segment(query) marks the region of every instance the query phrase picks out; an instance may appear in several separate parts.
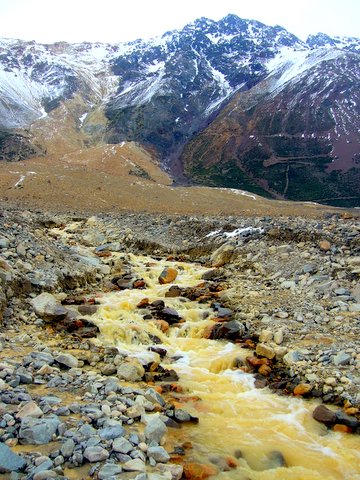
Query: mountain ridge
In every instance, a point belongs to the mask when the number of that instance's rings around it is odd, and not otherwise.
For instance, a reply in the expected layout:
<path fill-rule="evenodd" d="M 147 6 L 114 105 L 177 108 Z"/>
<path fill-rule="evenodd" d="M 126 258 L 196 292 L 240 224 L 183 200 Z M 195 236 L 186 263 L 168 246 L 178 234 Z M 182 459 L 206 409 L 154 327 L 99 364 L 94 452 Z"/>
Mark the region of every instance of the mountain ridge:
<path fill-rule="evenodd" d="M 29 156 L 43 154 L 54 148 L 46 136 L 51 123 L 51 139 L 57 129 L 59 138 L 62 128 L 55 127 L 53 117 L 63 117 L 74 139 L 73 148 L 99 144 L 118 144 L 124 141 L 134 141 L 149 149 L 159 157 L 164 168 L 170 172 L 179 169 L 179 157 L 194 181 L 206 182 L 209 176 L 193 175 L 186 155 L 192 142 L 208 128 L 236 98 L 245 96 L 249 111 L 257 105 L 256 95 L 267 99 L 270 109 L 269 84 L 273 89 L 270 96 L 284 96 L 283 90 L 300 82 L 323 62 L 330 66 L 343 62 L 343 67 L 355 69 L 351 79 L 355 91 L 360 39 L 349 37 L 331 37 L 324 34 L 312 35 L 304 42 L 280 26 L 271 27 L 255 20 L 248 20 L 229 14 L 218 22 L 202 17 L 180 29 L 146 41 L 140 39 L 119 44 L 91 43 L 72 44 L 63 42 L 48 45 L 22 41 L 0 39 L 0 105 L 0 149 L 4 160 L 22 160 L 26 151 Z M 346 109 L 335 108 L 338 97 L 332 95 L 328 107 L 322 105 L 320 114 L 327 118 L 333 112 L 333 121 L 348 132 L 354 156 L 358 151 L 357 113 L 358 109 L 357 96 L 354 92 L 348 100 L 355 110 L 354 116 Z M 357 170 L 357 163 L 341 151 L 351 150 L 343 139 L 341 149 L 333 147 L 340 143 L 331 132 L 326 131 L 333 144 L 331 162 L 341 153 L 347 163 Z M 270 196 L 287 197 L 288 190 L 269 187 L 260 179 L 254 185 Z M 317 77 L 319 92 L 313 87 L 303 88 L 302 99 L 316 97 L 324 87 Z M 336 82 L 346 82 L 340 68 L 334 69 L 334 92 Z M 295 99 L 300 94 L 287 92 L 287 102 L 297 108 Z M 303 135 L 323 136 L 325 131 L 308 132 L 304 130 Z M 237 160 L 236 168 L 238 173 L 244 167 Z M 346 116 L 356 121 L 353 128 Z M 220 186 L 227 186 L 226 176 Z M 202 165 L 207 168 L 209 159 Z"/>

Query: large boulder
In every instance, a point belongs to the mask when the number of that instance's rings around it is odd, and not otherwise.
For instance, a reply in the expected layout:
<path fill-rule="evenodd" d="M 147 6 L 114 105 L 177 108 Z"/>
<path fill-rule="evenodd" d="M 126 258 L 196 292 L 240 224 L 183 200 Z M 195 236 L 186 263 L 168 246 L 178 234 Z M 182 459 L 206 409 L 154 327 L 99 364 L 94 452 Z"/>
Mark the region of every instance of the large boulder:
<path fill-rule="evenodd" d="M 57 431 L 57 429 L 61 422 L 58 417 L 54 415 L 55 416 L 51 416 L 43 418 L 36 418 L 28 417 L 22 418 L 21 423 L 19 434 L 20 443 L 25 444 L 35 445 L 48 444 L 53 438 Z"/>
<path fill-rule="evenodd" d="M 21 457 L 13 452 L 6 444 L 0 442 L 0 473 L 5 473 L 10 472 L 19 471 L 24 469 L 26 465 L 26 461 Z"/>
<path fill-rule="evenodd" d="M 212 267 L 220 267 L 228 263 L 229 263 L 233 256 L 235 250 L 235 246 L 231 243 L 225 243 L 213 252 L 211 256 L 210 261 Z"/>
<path fill-rule="evenodd" d="M 39 295 L 30 301 L 30 305 L 31 304 L 36 314 L 43 319 L 48 321 L 65 318 L 69 311 L 63 307 L 57 300 L 54 296 L 46 292 L 44 292 Z"/>

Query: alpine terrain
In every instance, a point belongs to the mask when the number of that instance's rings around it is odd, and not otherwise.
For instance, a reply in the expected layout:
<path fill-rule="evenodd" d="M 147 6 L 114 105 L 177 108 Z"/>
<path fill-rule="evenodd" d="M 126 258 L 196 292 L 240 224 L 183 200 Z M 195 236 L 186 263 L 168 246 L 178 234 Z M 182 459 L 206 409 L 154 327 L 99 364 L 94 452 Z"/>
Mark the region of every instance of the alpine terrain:
<path fill-rule="evenodd" d="M 63 42 L 47 45 L 3 38 L 0 43 L 0 160 L 14 161 L 43 157 L 60 159 L 79 151 L 99 164 L 104 157 L 103 149 L 114 144 L 113 154 L 118 158 L 120 146 L 133 141 L 132 148 L 146 149 L 150 164 L 160 166 L 178 181 L 189 181 L 204 185 L 244 189 L 272 198 L 316 201 L 341 206 L 356 206 L 360 197 L 359 102 L 359 58 L 360 40 L 356 38 L 332 38 L 324 34 L 310 36 L 305 43 L 280 26 L 270 27 L 257 21 L 241 19 L 234 15 L 229 15 L 218 22 L 204 18 L 148 41 L 139 40 L 120 44 L 70 44 Z M 131 170 L 143 173 L 144 165 Z"/>

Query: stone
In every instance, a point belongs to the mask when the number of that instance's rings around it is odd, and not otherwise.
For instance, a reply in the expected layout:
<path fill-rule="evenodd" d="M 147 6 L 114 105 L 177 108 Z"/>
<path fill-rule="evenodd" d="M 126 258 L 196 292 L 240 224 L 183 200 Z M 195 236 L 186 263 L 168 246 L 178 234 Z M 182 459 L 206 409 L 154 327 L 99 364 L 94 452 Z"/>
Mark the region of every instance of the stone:
<path fill-rule="evenodd" d="M 205 464 L 193 463 L 185 463 L 183 466 L 183 474 L 186 479 L 191 480 L 204 480 L 212 476 L 217 475 L 218 471 L 214 466 Z"/>
<path fill-rule="evenodd" d="M 107 420 L 105 423 L 103 428 L 98 430 L 98 435 L 102 438 L 106 440 L 115 439 L 119 437 L 121 437 L 125 434 L 125 430 L 122 426 L 121 423 L 115 420 Z"/>
<path fill-rule="evenodd" d="M 0 237 L 0 249 L 5 249 L 9 248 L 10 245 L 10 241 L 8 239 L 4 237 Z"/>
<path fill-rule="evenodd" d="M 21 424 L 19 434 L 20 443 L 25 444 L 37 445 L 46 444 L 50 442 L 53 438 L 57 431 L 57 429 L 61 422 L 58 417 L 54 415 L 55 416 L 41 418 L 37 419 L 37 418 L 26 417 L 21 420 Z"/>
<path fill-rule="evenodd" d="M 133 450 L 133 446 L 127 439 L 123 437 L 120 437 L 113 440 L 112 449 L 116 452 L 126 454 Z"/>
<path fill-rule="evenodd" d="M 40 480 L 55 479 L 59 479 L 59 477 L 58 473 L 54 470 L 48 470 L 46 469 L 33 474 L 33 480 Z"/>
<path fill-rule="evenodd" d="M 275 356 L 275 352 L 273 348 L 265 344 L 261 343 L 258 343 L 256 347 L 256 354 L 262 357 L 264 357 L 270 359 L 270 360 L 274 358 Z"/>
<path fill-rule="evenodd" d="M 83 456 L 91 463 L 103 461 L 108 459 L 109 455 L 108 451 L 100 446 L 94 446 L 90 447 L 87 447 L 84 451 Z"/>
<path fill-rule="evenodd" d="M 273 338 L 273 332 L 269 330 L 263 329 L 265 330 L 262 330 L 259 337 L 259 341 L 262 342 L 270 342 Z"/>
<path fill-rule="evenodd" d="M 321 404 L 316 407 L 312 415 L 314 419 L 321 423 L 323 423 L 328 426 L 334 425 L 336 422 L 336 413 L 331 410 L 324 405 Z"/>
<path fill-rule="evenodd" d="M 169 298 L 173 298 L 181 296 L 182 292 L 180 287 L 176 285 L 174 285 L 169 288 L 169 290 L 165 293 L 165 297 Z"/>
<path fill-rule="evenodd" d="M 360 312 L 360 303 L 354 303 L 350 305 L 349 306 L 349 312 L 353 312 L 358 313 Z"/>
<path fill-rule="evenodd" d="M 146 399 L 155 404 L 158 404 L 162 406 L 165 406 L 165 401 L 161 395 L 154 389 L 152 388 L 150 388 L 145 392 L 144 396 Z"/>
<path fill-rule="evenodd" d="M 139 471 L 144 472 L 146 471 L 146 467 L 145 462 L 138 458 L 137 459 L 133 459 L 126 462 L 122 465 L 123 469 L 126 471 Z"/>
<path fill-rule="evenodd" d="M 71 457 L 75 449 L 75 443 L 72 439 L 68 439 L 61 445 L 60 450 L 60 451 L 63 456 L 63 457 L 67 458 Z"/>
<path fill-rule="evenodd" d="M 294 350 L 293 351 L 289 351 L 283 358 L 285 364 L 289 366 L 293 365 L 295 363 L 299 362 L 301 359 L 301 355 L 298 351 Z"/>
<path fill-rule="evenodd" d="M 78 359 L 72 355 L 68 353 L 62 353 L 60 354 L 55 356 L 55 361 L 59 363 L 60 365 L 65 366 L 69 368 L 77 368 L 78 366 Z"/>
<path fill-rule="evenodd" d="M 309 384 L 298 384 L 294 389 L 293 394 L 297 396 L 304 396 L 310 393 L 313 387 Z"/>
<path fill-rule="evenodd" d="M 98 479 L 101 480 L 107 480 L 121 473 L 123 468 L 119 465 L 115 464 L 105 464 L 99 471 L 97 475 Z"/>
<path fill-rule="evenodd" d="M 26 461 L 20 456 L 13 452 L 8 446 L 1 442 L 0 443 L 0 473 L 5 473 L 9 472 L 20 471 L 24 469 L 26 465 Z"/>
<path fill-rule="evenodd" d="M 354 430 L 360 426 L 360 422 L 359 421 L 356 417 L 348 415 L 348 414 L 340 410 L 336 412 L 335 413 L 336 419 L 336 423 L 338 424 L 342 424 L 347 426 Z"/>
<path fill-rule="evenodd" d="M 68 310 L 63 307 L 57 300 L 54 296 L 49 293 L 44 292 L 39 295 L 30 301 L 30 305 L 31 304 L 36 314 L 42 318 L 49 321 L 57 319 L 62 319 L 66 317 Z"/>
<path fill-rule="evenodd" d="M 283 342 L 284 338 L 284 329 L 280 329 L 276 331 L 274 335 L 274 342 L 278 345 L 279 345 Z"/>
<path fill-rule="evenodd" d="M 156 462 L 167 462 L 171 459 L 168 453 L 163 447 L 159 446 L 150 446 L 147 450 L 147 454 L 149 458 L 153 458 Z"/>
<path fill-rule="evenodd" d="M 323 240 L 319 242 L 319 246 L 320 250 L 324 251 L 325 252 L 329 251 L 331 248 L 331 244 L 330 242 L 326 240 Z"/>
<path fill-rule="evenodd" d="M 18 411 L 16 416 L 21 419 L 25 417 L 39 418 L 43 416 L 43 412 L 39 406 L 34 402 L 28 402 Z"/>
<path fill-rule="evenodd" d="M 231 259 L 234 253 L 235 249 L 234 245 L 229 243 L 225 243 L 213 252 L 210 258 L 210 262 L 212 267 L 220 267 L 230 262 Z"/>
<path fill-rule="evenodd" d="M 141 380 L 145 373 L 144 369 L 140 362 L 136 360 L 130 362 L 124 362 L 120 364 L 117 370 L 117 376 L 121 379 L 131 382 L 136 382 Z"/>
<path fill-rule="evenodd" d="M 336 366 L 340 366 L 349 364 L 352 357 L 351 355 L 343 351 L 341 351 L 333 357 L 333 362 Z"/>
<path fill-rule="evenodd" d="M 98 309 L 98 307 L 97 305 L 89 304 L 83 304 L 85 305 L 80 305 L 78 308 L 79 313 L 82 315 L 92 315 L 96 313 Z"/>
<path fill-rule="evenodd" d="M 176 269 L 172 267 L 165 267 L 158 278 L 158 280 L 161 285 L 166 284 L 168 284 L 174 281 L 177 277 L 178 273 Z"/>
<path fill-rule="evenodd" d="M 167 432 L 167 428 L 165 424 L 158 416 L 154 416 L 154 418 L 150 418 L 150 419 L 144 431 L 145 437 L 148 443 L 154 441 L 158 444 L 161 444 L 162 440 Z"/>
<path fill-rule="evenodd" d="M 161 464 L 161 463 L 157 465 L 157 469 L 161 472 L 168 474 L 169 472 L 171 480 L 180 480 L 183 476 L 183 467 L 182 465 L 170 464 Z"/>

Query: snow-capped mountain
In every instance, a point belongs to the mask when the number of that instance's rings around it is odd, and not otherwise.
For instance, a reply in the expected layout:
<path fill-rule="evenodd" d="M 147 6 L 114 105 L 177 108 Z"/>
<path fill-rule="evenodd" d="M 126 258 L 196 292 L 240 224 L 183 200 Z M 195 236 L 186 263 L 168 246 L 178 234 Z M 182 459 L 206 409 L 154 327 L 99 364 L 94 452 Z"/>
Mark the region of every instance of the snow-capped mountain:
<path fill-rule="evenodd" d="M 67 134 L 71 128 L 73 143 L 85 146 L 99 141 L 111 143 L 133 140 L 152 149 L 170 170 L 185 147 L 183 158 L 188 174 L 201 182 L 212 177 L 207 168 L 215 161 L 213 154 L 218 147 L 222 151 L 216 161 L 228 162 L 228 154 L 235 158 L 228 142 L 221 146 L 215 131 L 221 121 L 229 131 L 237 132 L 231 141 L 239 147 L 236 156 L 236 175 L 216 172 L 216 184 L 227 184 L 245 173 L 243 159 L 237 157 L 247 153 L 243 148 L 244 135 L 254 143 L 260 133 L 264 138 L 259 142 L 264 146 L 268 135 L 284 135 L 296 145 L 298 138 L 325 138 L 330 150 L 326 155 L 339 162 L 358 170 L 357 160 L 359 133 L 358 117 L 359 39 L 331 37 L 324 34 L 310 36 L 306 44 L 280 26 L 271 27 L 256 21 L 241 19 L 234 15 L 229 15 L 218 22 L 204 18 L 198 19 L 180 30 L 168 32 L 157 38 L 113 45 L 96 43 L 42 45 L 18 40 L 0 39 L 0 158 L 19 159 L 51 149 L 50 140 L 61 133 L 66 122 Z M 292 196 L 292 188 L 278 187 L 265 178 L 256 181 L 257 169 L 247 183 L 272 195 Z M 206 143 L 200 150 L 192 147 L 205 139 Z M 212 139 L 206 134 L 212 130 Z M 263 152 L 254 164 L 262 159 Z M 200 175 L 199 157 L 202 163 Z"/>

